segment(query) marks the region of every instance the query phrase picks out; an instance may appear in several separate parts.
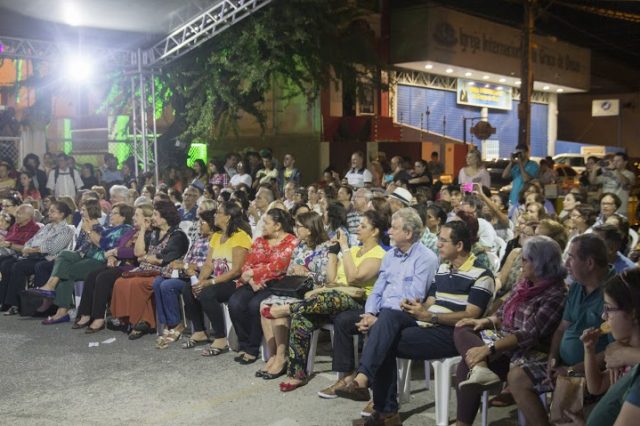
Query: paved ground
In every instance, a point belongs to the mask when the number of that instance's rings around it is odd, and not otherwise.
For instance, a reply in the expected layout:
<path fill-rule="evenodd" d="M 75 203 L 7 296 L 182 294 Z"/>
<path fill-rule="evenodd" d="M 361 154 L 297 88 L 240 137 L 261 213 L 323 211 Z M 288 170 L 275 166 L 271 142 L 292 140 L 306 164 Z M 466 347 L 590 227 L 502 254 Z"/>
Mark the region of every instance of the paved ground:
<path fill-rule="evenodd" d="M 156 350 L 153 344 L 154 338 L 147 336 L 137 341 L 128 341 L 125 334 L 105 331 L 92 335 L 70 329 L 70 324 L 43 327 L 36 319 L 0 316 L 0 358 L 3 368 L 0 383 L 0 422 L 5 425 L 57 424 L 118 425 L 138 424 L 169 425 L 209 425 L 213 424 L 236 425 L 347 425 L 358 416 L 363 404 L 344 400 L 322 400 L 316 396 L 316 392 L 332 383 L 335 377 L 329 370 L 328 343 L 321 344 L 316 365 L 317 374 L 308 385 L 291 393 L 283 394 L 277 388 L 278 381 L 266 381 L 254 378 L 253 373 L 261 365 L 242 366 L 234 362 L 232 354 L 224 354 L 216 358 L 203 358 L 194 350 L 182 350 L 178 345 L 165 350 Z M 412 395 L 411 402 L 402 406 L 401 412 L 405 425 L 434 425 L 434 393 L 425 390 L 422 370 L 419 365 L 413 370 Z M 502 426 L 515 424 L 513 409 L 490 409 L 489 414 L 490 424 Z M 113 337 L 117 339 L 112 343 L 89 348 L 89 342 L 100 342 Z M 453 396 L 450 411 L 453 418 L 455 400 Z"/>

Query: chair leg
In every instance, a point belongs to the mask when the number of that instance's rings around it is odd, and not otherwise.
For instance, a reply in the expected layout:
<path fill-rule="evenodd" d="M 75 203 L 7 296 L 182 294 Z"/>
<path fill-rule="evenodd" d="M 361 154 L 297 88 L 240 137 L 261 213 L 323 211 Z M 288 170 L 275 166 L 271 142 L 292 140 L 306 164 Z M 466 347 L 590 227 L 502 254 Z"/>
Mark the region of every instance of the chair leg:
<path fill-rule="evenodd" d="M 488 391 L 484 390 L 482 394 L 482 409 L 481 407 L 482 413 L 481 415 L 482 419 L 482 426 L 487 426 L 488 424 Z"/>
<path fill-rule="evenodd" d="M 430 390 L 431 385 L 430 368 L 430 361 L 426 360 L 428 361 L 424 361 L 425 379 L 425 386 L 426 390 Z"/>
<path fill-rule="evenodd" d="M 263 336 L 262 343 L 260 349 L 261 353 L 261 357 L 263 361 L 263 362 L 267 362 L 269 360 L 270 356 L 270 355 L 266 341 Z"/>
<path fill-rule="evenodd" d="M 315 358 L 320 330 L 318 329 L 313 331 L 311 338 L 311 342 L 309 351 L 308 355 L 307 366 L 307 373 L 310 377 L 313 373 L 314 369 Z"/>
<path fill-rule="evenodd" d="M 434 360 L 432 363 L 434 370 L 435 381 L 436 423 L 439 426 L 448 426 L 449 422 L 448 410 L 451 388 L 451 379 L 453 370 L 461 360 L 460 356 L 449 358 L 441 360 Z"/>
<path fill-rule="evenodd" d="M 431 362 L 434 368 L 435 390 L 435 405 L 436 425 L 441 426 L 448 425 L 448 407 L 450 380 L 449 371 L 445 371 L 444 368 L 443 361 L 439 360 Z"/>
<path fill-rule="evenodd" d="M 223 308 L 224 318 L 227 338 L 229 338 L 230 333 L 232 328 L 232 322 L 230 316 L 228 305 L 225 303 L 222 304 Z"/>
<path fill-rule="evenodd" d="M 354 356 L 354 365 L 356 369 L 359 367 L 359 335 L 357 334 L 353 336 Z"/>
<path fill-rule="evenodd" d="M 189 327 L 189 323 L 186 316 L 185 305 L 184 298 L 182 294 L 179 295 L 179 296 L 181 312 L 182 322 L 185 329 Z"/>
<path fill-rule="evenodd" d="M 410 375 L 412 361 L 409 359 L 403 359 L 397 358 L 396 361 L 398 370 L 397 379 L 397 389 L 399 396 L 399 404 L 408 403 L 410 400 L 410 387 L 411 373 Z"/>

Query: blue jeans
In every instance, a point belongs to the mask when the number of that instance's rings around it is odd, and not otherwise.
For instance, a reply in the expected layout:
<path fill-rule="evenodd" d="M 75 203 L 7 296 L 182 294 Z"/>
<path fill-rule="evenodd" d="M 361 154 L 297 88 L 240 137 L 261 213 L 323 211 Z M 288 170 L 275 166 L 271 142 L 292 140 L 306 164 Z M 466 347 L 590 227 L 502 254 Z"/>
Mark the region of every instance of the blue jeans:
<path fill-rule="evenodd" d="M 441 326 L 426 328 L 420 328 L 413 317 L 406 312 L 388 309 L 381 309 L 377 320 L 369 331 L 368 338 L 364 347 L 358 372 L 366 375 L 368 379 L 373 392 L 374 410 L 387 414 L 398 411 L 397 394 L 397 375 L 396 358 L 427 360 L 444 358 L 458 355 L 453 339 L 454 326 Z"/>
<path fill-rule="evenodd" d="M 181 279 L 166 278 L 159 276 L 153 281 L 153 290 L 155 297 L 157 317 L 158 324 L 164 324 L 168 326 L 175 326 L 181 322 L 181 313 L 179 296 L 182 290 L 185 285 L 185 281 Z"/>

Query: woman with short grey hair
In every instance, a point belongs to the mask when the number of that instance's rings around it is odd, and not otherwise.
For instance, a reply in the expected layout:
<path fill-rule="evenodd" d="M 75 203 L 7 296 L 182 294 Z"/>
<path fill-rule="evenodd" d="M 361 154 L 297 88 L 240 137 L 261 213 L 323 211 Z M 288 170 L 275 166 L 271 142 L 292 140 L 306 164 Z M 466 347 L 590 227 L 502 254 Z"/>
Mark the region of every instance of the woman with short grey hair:
<path fill-rule="evenodd" d="M 494 315 L 480 319 L 465 319 L 458 322 L 454 336 L 455 345 L 463 359 L 457 369 L 458 388 L 457 392 L 458 410 L 457 416 L 459 424 L 472 424 L 478 410 L 483 386 L 505 381 L 511 365 L 522 365 L 534 383 L 540 382 L 547 376 L 546 368 L 540 368 L 536 358 L 535 346 L 540 342 L 550 339 L 562 318 L 565 295 L 564 279 L 568 273 L 562 264 L 562 252 L 558 243 L 547 236 L 535 236 L 527 240 L 522 251 L 522 271 L 521 280 L 515 287 L 511 295 Z M 488 345 L 483 341 L 482 334 L 491 341 Z M 492 330 L 494 333 L 483 333 L 482 330 Z"/>
<path fill-rule="evenodd" d="M 424 227 L 422 220 L 416 210 L 412 208 L 406 207 L 408 208 L 403 208 L 395 212 L 392 217 L 392 220 L 401 219 L 403 222 L 403 230 L 413 233 L 411 239 L 413 244 L 419 241 L 422 235 L 423 225 Z"/>
<path fill-rule="evenodd" d="M 566 277 L 567 271 L 563 264 L 562 255 L 562 250 L 559 244 L 554 240 L 547 236 L 539 235 L 530 239 L 525 244 L 522 251 L 523 261 L 530 263 L 533 268 L 533 275 L 541 279 L 553 279 Z"/>

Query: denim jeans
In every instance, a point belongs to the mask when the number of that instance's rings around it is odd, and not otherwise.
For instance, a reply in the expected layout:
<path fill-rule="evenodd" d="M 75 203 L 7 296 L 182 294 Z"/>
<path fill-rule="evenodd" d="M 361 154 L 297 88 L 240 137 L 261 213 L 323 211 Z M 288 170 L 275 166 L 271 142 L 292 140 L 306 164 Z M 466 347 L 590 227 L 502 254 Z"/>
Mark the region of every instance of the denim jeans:
<path fill-rule="evenodd" d="M 182 321 L 181 316 L 181 310 L 179 297 L 185 284 L 185 280 L 171 278 L 167 279 L 159 275 L 153 282 L 153 291 L 155 296 L 156 308 L 158 324 L 164 324 L 168 326 L 174 326 L 178 324 Z"/>

